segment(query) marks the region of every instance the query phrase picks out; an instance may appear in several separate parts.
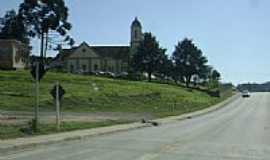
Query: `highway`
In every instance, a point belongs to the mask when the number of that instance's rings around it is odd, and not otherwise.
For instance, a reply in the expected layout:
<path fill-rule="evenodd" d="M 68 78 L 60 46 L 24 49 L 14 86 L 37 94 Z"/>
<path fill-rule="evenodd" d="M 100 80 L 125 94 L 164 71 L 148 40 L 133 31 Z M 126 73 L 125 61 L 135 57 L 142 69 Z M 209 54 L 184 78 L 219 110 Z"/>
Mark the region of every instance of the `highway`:
<path fill-rule="evenodd" d="M 270 160 L 270 93 L 252 93 L 251 98 L 239 98 L 225 107 L 217 111 L 198 117 L 167 124 L 162 124 L 157 127 L 150 127 L 88 138 L 81 140 L 71 141 L 44 146 L 40 146 L 36 148 L 1 156 L 0 160 Z"/>

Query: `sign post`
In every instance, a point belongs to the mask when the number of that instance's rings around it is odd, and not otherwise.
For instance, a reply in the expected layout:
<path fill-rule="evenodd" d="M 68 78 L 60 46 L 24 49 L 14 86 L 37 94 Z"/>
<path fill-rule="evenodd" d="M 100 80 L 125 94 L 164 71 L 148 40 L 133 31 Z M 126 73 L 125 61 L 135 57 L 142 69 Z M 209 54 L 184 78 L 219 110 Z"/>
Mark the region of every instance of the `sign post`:
<path fill-rule="evenodd" d="M 30 72 L 35 82 L 35 104 L 34 119 L 32 123 L 32 129 L 36 132 L 38 128 L 39 116 L 38 117 L 39 113 L 39 96 L 40 86 L 39 82 L 45 74 L 46 72 L 45 67 L 44 67 L 43 63 L 38 60 L 36 60 L 36 61 L 32 67 L 31 68 L 31 72 Z"/>
<path fill-rule="evenodd" d="M 34 131 L 37 131 L 38 125 L 38 121 L 39 121 L 38 117 L 39 111 L 39 88 L 40 90 L 39 85 L 39 63 L 38 61 L 36 62 L 35 73 L 36 74 L 35 81 L 36 97 L 35 112 L 35 118 L 33 124 L 34 122 L 33 127 Z"/>
<path fill-rule="evenodd" d="M 54 85 L 54 87 L 51 91 L 51 94 L 54 99 L 55 99 L 56 111 L 56 125 L 58 131 L 60 128 L 61 123 L 60 118 L 60 101 L 65 93 L 65 91 L 59 83 L 57 80 L 55 87 Z"/>
<path fill-rule="evenodd" d="M 61 129 L 60 128 L 60 107 L 59 92 L 59 83 L 57 80 L 56 87 L 56 100 L 55 98 L 56 102 L 56 120 L 57 130 Z"/>

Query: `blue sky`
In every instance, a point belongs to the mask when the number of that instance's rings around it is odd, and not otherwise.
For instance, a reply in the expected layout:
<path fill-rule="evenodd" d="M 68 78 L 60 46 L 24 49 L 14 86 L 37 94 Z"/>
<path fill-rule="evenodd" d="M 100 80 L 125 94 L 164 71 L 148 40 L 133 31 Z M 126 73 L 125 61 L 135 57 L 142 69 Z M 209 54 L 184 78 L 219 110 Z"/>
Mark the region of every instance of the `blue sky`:
<path fill-rule="evenodd" d="M 142 23 L 144 31 L 151 31 L 157 38 L 160 42 L 161 46 L 168 49 L 167 54 L 171 54 L 176 43 L 186 37 L 192 38 L 197 45 L 203 50 L 204 54 L 208 57 L 209 63 L 219 70 L 222 74 L 222 80 L 226 82 L 240 83 L 245 82 L 261 82 L 270 81 L 270 46 L 270 1 L 266 0 L 170 0 L 168 1 L 162 0 L 82 0 L 70 0 L 66 3 L 70 9 L 70 20 L 73 24 L 73 28 L 71 34 L 75 39 L 78 44 L 83 41 L 87 41 L 91 45 L 128 45 L 130 40 L 130 24 L 136 15 Z M 0 7 L 0 15 L 3 15 L 5 11 L 17 7 L 22 0 L 2 0 Z M 35 47 L 34 52 L 37 52 L 38 42 L 32 41 Z"/>

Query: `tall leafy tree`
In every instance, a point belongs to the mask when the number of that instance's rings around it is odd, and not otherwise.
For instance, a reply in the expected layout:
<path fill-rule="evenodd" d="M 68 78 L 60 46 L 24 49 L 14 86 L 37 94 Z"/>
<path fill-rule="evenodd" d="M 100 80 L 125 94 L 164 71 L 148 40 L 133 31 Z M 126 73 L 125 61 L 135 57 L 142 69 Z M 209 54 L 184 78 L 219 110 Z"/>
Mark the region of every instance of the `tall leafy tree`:
<path fill-rule="evenodd" d="M 15 10 L 9 10 L 11 11 L 7 11 L 5 15 L 1 18 L 0 19 L 0 39 L 15 39 L 24 43 L 29 46 L 30 42 L 28 35 L 28 32 L 27 27 L 23 20 L 21 16 L 17 14 Z"/>
<path fill-rule="evenodd" d="M 133 56 L 132 59 L 132 66 L 135 71 L 140 72 L 146 72 L 148 76 L 148 81 L 151 81 L 151 78 L 154 73 L 158 73 L 159 68 L 164 62 L 166 49 L 161 48 L 158 42 L 154 36 L 150 33 L 145 33 L 144 35 L 144 39 L 141 43 L 136 52 Z"/>
<path fill-rule="evenodd" d="M 202 72 L 205 72 L 207 67 L 206 63 L 208 62 L 206 57 L 204 57 L 201 50 L 197 48 L 193 42 L 189 39 L 185 38 L 184 40 L 178 43 L 172 56 L 175 66 L 175 71 L 174 69 L 176 75 L 179 75 L 181 81 L 182 80 L 186 85 L 186 87 L 189 87 L 192 77 L 196 76 L 200 77 L 199 78 L 203 76 Z"/>
<path fill-rule="evenodd" d="M 70 22 L 68 22 L 68 9 L 64 1 L 65 0 L 24 0 L 24 2 L 20 4 L 19 11 L 19 15 L 23 18 L 25 22 L 29 27 L 29 32 L 31 37 L 38 37 L 40 40 L 40 58 L 46 57 L 46 52 L 49 45 L 57 45 L 63 42 L 74 43 L 73 39 L 66 34 L 71 28 L 72 26 Z M 60 43 L 59 37 L 63 37 Z"/>
<path fill-rule="evenodd" d="M 165 53 L 163 57 L 162 57 L 160 62 L 161 62 L 157 69 L 157 73 L 161 79 L 162 78 L 164 80 L 166 78 L 172 77 L 173 71 L 172 73 L 173 69 L 172 71 L 173 67 L 173 64 L 171 60 Z"/>
<path fill-rule="evenodd" d="M 212 69 L 209 74 L 208 84 L 208 88 L 211 89 L 217 89 L 219 86 L 219 80 L 221 79 L 221 75 L 217 70 L 212 68 Z"/>
<path fill-rule="evenodd" d="M 36 99 L 35 114 L 35 118 L 33 122 L 33 127 L 35 131 L 37 130 L 38 120 L 38 113 L 39 103 L 38 99 L 39 95 L 39 81 L 45 73 L 45 68 L 43 64 L 45 61 L 46 54 L 48 47 L 53 45 L 57 46 L 63 42 L 70 43 L 74 43 L 73 39 L 66 33 L 72 28 L 71 23 L 68 22 L 68 9 L 66 5 L 64 0 L 24 0 L 20 5 L 18 14 L 23 20 L 23 21 L 27 26 L 28 32 L 30 37 L 36 37 L 40 39 L 40 55 L 41 63 L 35 63 L 31 72 L 36 79 Z M 35 74 L 38 73 L 38 75 Z"/>
<path fill-rule="evenodd" d="M 221 76 L 221 75 L 215 68 L 211 73 L 211 79 L 218 81 L 220 80 Z"/>
<path fill-rule="evenodd" d="M 201 69 L 200 78 L 202 80 L 205 82 L 209 81 L 210 77 L 211 79 L 211 75 L 213 68 L 213 67 L 209 65 L 206 65 L 205 67 Z"/>

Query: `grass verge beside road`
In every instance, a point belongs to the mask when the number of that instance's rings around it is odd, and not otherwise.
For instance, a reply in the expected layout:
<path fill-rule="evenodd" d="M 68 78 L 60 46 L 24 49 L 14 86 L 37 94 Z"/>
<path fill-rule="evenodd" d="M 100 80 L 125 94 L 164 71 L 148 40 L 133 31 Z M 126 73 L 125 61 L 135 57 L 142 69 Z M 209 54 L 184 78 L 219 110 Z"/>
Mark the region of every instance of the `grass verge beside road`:
<path fill-rule="evenodd" d="M 212 105 L 224 100 L 225 97 L 218 98 L 210 96 L 206 93 L 195 89 L 191 90 L 186 88 L 174 85 L 153 83 L 135 81 L 119 80 L 97 77 L 60 73 L 48 72 L 40 84 L 40 111 L 55 111 L 54 102 L 50 92 L 56 81 L 59 81 L 60 83 L 66 91 L 64 98 L 62 101 L 61 108 L 62 111 L 80 112 L 111 112 L 144 113 L 149 113 L 157 117 L 162 117 L 170 115 L 176 115 L 201 109 Z M 0 71 L 0 110 L 23 111 L 34 111 L 34 84 L 29 71 Z"/>
<path fill-rule="evenodd" d="M 25 133 L 21 131 L 21 129 L 29 126 L 25 126 L 13 124 L 4 125 L 6 124 L 0 124 L 0 140 L 7 139 L 22 137 L 33 136 L 40 135 L 44 135 L 53 133 L 57 133 L 70 131 L 84 129 L 89 129 L 93 128 L 109 126 L 118 124 L 131 123 L 127 121 L 118 121 L 106 120 L 108 121 L 96 122 L 63 122 L 61 125 L 60 130 L 57 130 L 55 124 L 40 124 L 38 132 L 31 135 Z"/>
<path fill-rule="evenodd" d="M 138 113 L 144 115 L 151 115 L 152 118 L 160 118 L 170 116 L 179 115 L 203 109 L 218 103 L 231 96 L 233 92 L 228 92 L 221 97 L 212 97 L 205 92 L 194 89 L 188 89 L 180 86 L 167 84 L 152 83 L 141 81 L 135 81 L 119 80 L 93 76 L 87 76 L 62 73 L 48 72 L 40 84 L 40 111 L 55 111 L 54 101 L 50 93 L 50 91 L 58 80 L 66 91 L 61 104 L 61 112 L 67 111 L 70 113 L 108 113 L 117 112 L 122 114 L 129 113 Z M 26 111 L 32 112 L 34 109 L 34 83 L 29 71 L 0 71 L 0 110 L 21 112 Z M 98 122 L 67 122 L 62 124 L 60 132 L 114 125 L 115 124 L 126 123 L 133 120 L 123 120 L 120 115 L 119 120 L 111 121 L 105 120 Z M 20 131 L 22 125 L 0 123 L 0 139 L 14 138 L 27 136 L 28 135 Z M 54 124 L 41 124 L 39 132 L 34 135 L 56 133 L 57 131 Z M 0 119 L 1 122 L 1 114 Z"/>

